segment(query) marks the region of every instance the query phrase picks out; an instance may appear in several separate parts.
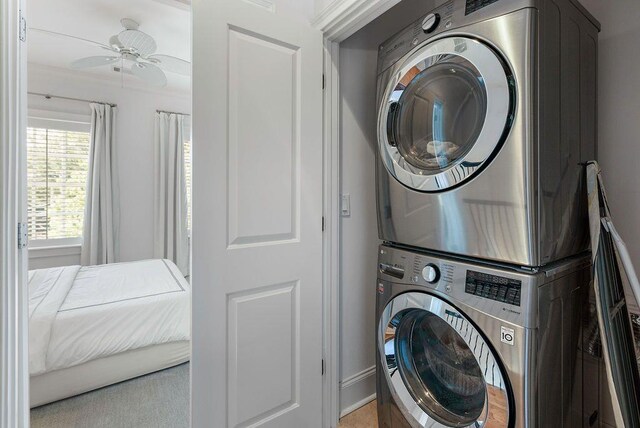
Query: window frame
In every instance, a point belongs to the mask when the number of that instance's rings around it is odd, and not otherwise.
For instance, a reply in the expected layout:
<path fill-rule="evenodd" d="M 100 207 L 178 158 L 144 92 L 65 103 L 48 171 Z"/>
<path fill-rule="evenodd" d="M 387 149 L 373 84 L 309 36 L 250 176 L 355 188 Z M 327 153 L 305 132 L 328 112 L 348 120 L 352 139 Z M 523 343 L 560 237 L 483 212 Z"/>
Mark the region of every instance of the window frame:
<path fill-rule="evenodd" d="M 55 111 L 28 109 L 27 128 L 53 129 L 57 130 L 73 132 L 86 132 L 90 134 L 91 130 L 91 116 L 87 114 L 79 114 Z M 74 247 L 80 247 L 83 243 L 83 236 L 78 237 L 61 238 L 43 239 L 29 239 L 29 249 L 36 249 Z"/>

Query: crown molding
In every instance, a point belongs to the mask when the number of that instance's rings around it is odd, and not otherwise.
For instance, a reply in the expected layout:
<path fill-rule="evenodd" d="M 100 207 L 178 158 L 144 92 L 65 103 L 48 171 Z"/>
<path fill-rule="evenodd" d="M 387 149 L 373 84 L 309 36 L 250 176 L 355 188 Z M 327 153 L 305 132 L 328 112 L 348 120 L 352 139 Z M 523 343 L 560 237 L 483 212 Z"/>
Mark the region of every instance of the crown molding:
<path fill-rule="evenodd" d="M 322 10 L 314 21 L 313 26 L 323 32 L 326 39 L 333 42 L 340 42 L 352 35 L 367 24 L 400 2 L 400 0 L 335 0 Z"/>
<path fill-rule="evenodd" d="M 192 1 L 190 0 L 152 0 L 158 3 L 160 3 L 179 9 L 186 11 L 190 11 L 191 9 Z"/>

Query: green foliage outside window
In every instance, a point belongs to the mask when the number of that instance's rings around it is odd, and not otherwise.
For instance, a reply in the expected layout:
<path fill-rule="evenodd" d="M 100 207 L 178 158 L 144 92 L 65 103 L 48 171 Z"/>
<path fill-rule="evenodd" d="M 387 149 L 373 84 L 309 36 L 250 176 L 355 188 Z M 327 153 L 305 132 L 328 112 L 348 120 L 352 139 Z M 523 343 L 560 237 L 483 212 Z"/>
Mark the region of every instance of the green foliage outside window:
<path fill-rule="evenodd" d="M 74 132 L 62 130 L 28 127 L 27 132 L 28 211 L 29 240 L 44 240 L 82 237 L 86 188 L 89 159 L 90 136 L 88 132 Z"/>

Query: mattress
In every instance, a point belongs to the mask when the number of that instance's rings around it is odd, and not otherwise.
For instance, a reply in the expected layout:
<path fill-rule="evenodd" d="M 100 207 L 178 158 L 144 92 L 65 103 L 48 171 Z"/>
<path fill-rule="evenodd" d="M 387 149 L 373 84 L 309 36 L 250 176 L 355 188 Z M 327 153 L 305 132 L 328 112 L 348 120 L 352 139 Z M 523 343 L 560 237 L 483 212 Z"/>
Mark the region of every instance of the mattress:
<path fill-rule="evenodd" d="M 119 362 L 128 355 L 137 355 L 133 351 L 153 348 L 159 345 L 182 343 L 182 350 L 190 339 L 190 312 L 191 288 L 174 263 L 167 260 L 148 260 L 144 261 L 84 267 L 75 266 L 29 271 L 29 361 L 32 384 L 32 405 L 43 402 L 36 397 L 51 395 L 39 392 L 48 379 L 54 379 L 65 370 L 117 356 Z M 178 364 L 185 361 L 188 357 L 156 354 L 149 365 L 138 364 L 140 370 L 114 371 L 113 378 L 120 382 L 124 373 L 131 377 L 168 367 L 168 362 L 174 360 Z M 70 391 L 87 390 L 106 385 L 109 376 L 97 372 L 94 377 L 103 379 L 101 382 L 84 372 Z"/>
<path fill-rule="evenodd" d="M 190 341 L 180 341 L 146 347 L 125 352 L 94 360 L 68 368 L 52 371 L 36 376 L 31 376 L 30 383 L 30 407 L 32 408 L 87 392 L 181 364 L 190 360 Z"/>

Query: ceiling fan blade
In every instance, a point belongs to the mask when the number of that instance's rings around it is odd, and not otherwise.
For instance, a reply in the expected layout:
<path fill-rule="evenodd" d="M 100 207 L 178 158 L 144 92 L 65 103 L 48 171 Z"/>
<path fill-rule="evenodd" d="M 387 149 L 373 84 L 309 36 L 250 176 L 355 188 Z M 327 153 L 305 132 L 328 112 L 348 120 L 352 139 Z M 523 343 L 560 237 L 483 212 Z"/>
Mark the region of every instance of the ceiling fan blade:
<path fill-rule="evenodd" d="M 114 51 L 119 51 L 123 49 L 124 47 L 119 40 L 118 36 L 116 35 L 110 36 L 109 43 Z"/>
<path fill-rule="evenodd" d="M 123 18 L 119 21 L 123 27 L 128 30 L 138 30 L 139 28 L 139 23 L 133 19 L 129 18 Z"/>
<path fill-rule="evenodd" d="M 94 45 L 94 46 L 113 51 L 113 48 L 107 45 L 87 39 L 66 34 L 47 30 L 36 28 L 29 28 L 29 31 L 32 31 L 57 37 L 73 39 L 84 43 Z"/>
<path fill-rule="evenodd" d="M 71 63 L 70 65 L 72 69 L 82 69 L 102 66 L 111 64 L 121 59 L 119 56 L 91 56 L 93 57 L 88 57 L 77 60 Z"/>
<path fill-rule="evenodd" d="M 162 87 L 166 86 L 167 82 L 166 76 L 162 70 L 153 64 L 137 62 L 132 65 L 131 70 L 132 73 L 141 79 L 154 86 Z"/>
<path fill-rule="evenodd" d="M 154 53 L 157 48 L 156 42 L 152 37 L 145 33 L 137 30 L 124 30 L 117 35 L 118 39 L 125 48 L 130 49 L 143 56 L 147 56 Z"/>
<path fill-rule="evenodd" d="M 167 71 L 178 74 L 187 76 L 191 76 L 191 63 L 182 59 L 172 56 L 168 55 L 156 54 L 157 55 L 152 55 L 146 58 L 154 62 L 161 68 Z"/>

